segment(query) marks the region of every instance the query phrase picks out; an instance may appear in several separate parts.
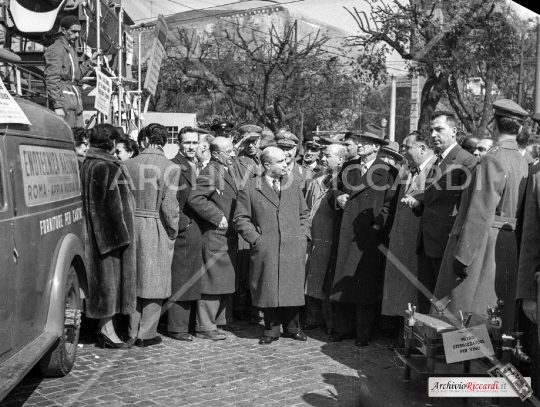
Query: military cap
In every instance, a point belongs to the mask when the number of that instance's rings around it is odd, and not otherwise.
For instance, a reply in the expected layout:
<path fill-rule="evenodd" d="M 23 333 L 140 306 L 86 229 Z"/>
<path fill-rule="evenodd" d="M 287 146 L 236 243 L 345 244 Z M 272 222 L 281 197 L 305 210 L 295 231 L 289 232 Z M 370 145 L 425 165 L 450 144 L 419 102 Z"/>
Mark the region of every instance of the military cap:
<path fill-rule="evenodd" d="M 540 123 L 540 113 L 538 113 L 533 115 L 532 114 L 531 119 L 534 121 L 538 123 Z"/>
<path fill-rule="evenodd" d="M 368 139 L 376 142 L 382 145 L 388 145 L 389 141 L 384 138 L 384 133 L 383 128 L 374 124 L 367 123 L 363 131 L 360 135 L 362 139 Z"/>
<path fill-rule="evenodd" d="M 270 130 L 268 129 L 264 129 L 262 132 L 262 137 L 265 139 L 269 140 L 273 140 L 275 136 L 274 137 L 274 133 Z"/>
<path fill-rule="evenodd" d="M 221 131 L 231 131 L 234 126 L 232 123 L 226 122 L 220 122 L 216 123 L 210 127 L 210 130 L 214 132 Z"/>
<path fill-rule="evenodd" d="M 387 154 L 393 157 L 399 162 L 403 160 L 404 158 L 399 152 L 399 143 L 398 143 L 394 141 L 389 141 L 389 145 L 387 146 L 383 146 L 382 149 L 383 153 Z"/>
<path fill-rule="evenodd" d="M 249 124 L 250 125 L 245 125 L 238 128 L 238 130 L 241 136 L 246 140 L 250 140 L 260 138 L 262 134 L 262 128 L 259 128 L 261 127 L 255 125 Z"/>
<path fill-rule="evenodd" d="M 277 147 L 276 141 L 272 138 L 272 139 L 267 138 L 263 138 L 259 146 L 259 149 L 262 150 L 268 147 Z"/>
<path fill-rule="evenodd" d="M 516 103 L 511 100 L 507 99 L 502 99 L 495 101 L 492 105 L 495 115 L 512 118 L 520 120 L 524 120 L 525 118 L 529 116 L 529 113 Z"/>
<path fill-rule="evenodd" d="M 304 136 L 303 143 L 306 146 L 308 146 L 316 148 L 321 148 L 321 146 L 320 141 L 321 137 L 312 133 L 311 133 Z"/>
<path fill-rule="evenodd" d="M 347 144 L 342 141 L 336 138 L 330 137 L 320 137 L 319 144 L 320 142 L 321 148 L 325 148 L 327 146 L 331 144 L 337 144 L 345 146 Z"/>
<path fill-rule="evenodd" d="M 278 147 L 296 147 L 299 141 L 299 140 L 296 135 L 286 130 L 280 130 L 275 136 L 276 143 Z"/>

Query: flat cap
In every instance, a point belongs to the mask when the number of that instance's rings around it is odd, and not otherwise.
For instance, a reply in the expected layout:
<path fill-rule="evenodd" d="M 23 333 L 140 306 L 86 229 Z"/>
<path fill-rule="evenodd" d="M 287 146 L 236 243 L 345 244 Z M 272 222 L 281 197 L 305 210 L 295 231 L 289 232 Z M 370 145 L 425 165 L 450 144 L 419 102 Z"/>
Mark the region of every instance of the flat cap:
<path fill-rule="evenodd" d="M 238 128 L 239 134 L 247 140 L 256 139 L 262 136 L 262 128 L 258 126 L 250 124 L 249 125 L 245 125 Z"/>
<path fill-rule="evenodd" d="M 524 120 L 525 118 L 529 116 L 529 113 L 516 103 L 509 99 L 501 99 L 494 102 L 492 106 L 494 110 L 494 114 L 499 116 L 508 117 L 520 120 Z"/>
<path fill-rule="evenodd" d="M 538 123 L 540 123 L 540 113 L 538 113 L 533 115 L 532 114 L 531 119 L 534 121 Z"/>
<path fill-rule="evenodd" d="M 231 131 L 234 126 L 232 123 L 228 122 L 220 122 L 216 123 L 210 127 L 210 130 L 214 132 L 219 131 Z"/>
<path fill-rule="evenodd" d="M 296 147 L 299 141 L 299 140 L 296 135 L 286 130 L 280 130 L 275 136 L 276 143 L 278 147 Z"/>

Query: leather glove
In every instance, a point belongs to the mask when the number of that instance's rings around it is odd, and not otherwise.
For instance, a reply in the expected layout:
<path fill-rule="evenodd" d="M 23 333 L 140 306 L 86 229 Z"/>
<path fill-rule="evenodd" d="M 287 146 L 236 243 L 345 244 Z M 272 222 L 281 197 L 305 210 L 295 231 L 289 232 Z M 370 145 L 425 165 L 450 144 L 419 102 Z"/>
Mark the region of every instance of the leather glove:
<path fill-rule="evenodd" d="M 458 278 L 462 279 L 462 280 L 466 279 L 468 275 L 467 270 L 467 266 L 462 263 L 457 259 L 454 259 L 453 266 L 454 271 Z"/>

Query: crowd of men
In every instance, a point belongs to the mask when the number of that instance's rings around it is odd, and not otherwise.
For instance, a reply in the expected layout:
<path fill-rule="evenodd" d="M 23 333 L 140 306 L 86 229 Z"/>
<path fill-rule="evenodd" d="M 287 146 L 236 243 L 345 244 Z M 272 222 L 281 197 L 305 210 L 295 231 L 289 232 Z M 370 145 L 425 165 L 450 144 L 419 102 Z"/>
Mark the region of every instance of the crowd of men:
<path fill-rule="evenodd" d="M 153 269 L 170 288 L 153 305 L 151 328 L 145 333 L 144 308 L 151 305 L 143 296 L 131 341 L 147 347 L 162 341 L 155 331 L 159 315 L 167 312 L 167 332 L 172 339 L 191 341 L 193 331 L 197 337 L 216 341 L 226 339 L 228 330 L 242 329 L 234 320 L 245 319 L 254 324 L 265 324 L 259 343 L 265 345 L 284 337 L 302 341 L 308 340 L 304 330 L 325 329 L 332 343 L 354 338 L 357 346 L 369 346 L 378 320 L 380 326 L 402 314 L 410 303 L 422 313 L 450 313 L 458 316 L 460 311 L 486 315 L 487 307 L 505 301 L 500 310 L 508 331 L 512 331 L 517 298 L 530 320 L 537 321 L 537 283 L 540 206 L 536 160 L 527 161 L 526 146 L 520 145 L 527 112 L 510 100 L 495 101 L 492 139 L 475 140 L 461 137 L 456 117 L 450 112 L 434 112 L 429 131 L 412 132 L 400 145 L 385 138 L 382 128 L 368 123 L 361 131 L 349 132 L 341 139 L 308 135 L 302 141 L 303 156 L 298 154 L 299 138 L 288 130 L 280 130 L 275 136 L 252 124 L 238 128 L 240 142 L 234 144 L 231 124 L 219 123 L 212 128 L 215 137 L 205 130 L 187 127 L 178 132 L 178 153 L 170 162 L 161 157 L 163 174 L 170 165 L 180 170 L 175 178 L 176 204 L 168 203 L 169 217 L 178 220 L 177 230 L 166 229 L 172 243 L 169 262 L 160 257 L 160 264 L 144 266 L 148 286 L 156 285 Z M 148 179 L 137 172 L 143 160 L 126 158 L 126 165 L 135 184 Z M 155 138 L 150 128 L 146 138 L 160 141 L 145 148 L 150 153 L 161 155 L 166 137 Z M 138 204 L 135 216 L 148 217 L 140 202 L 141 192 L 134 192 Z M 144 244 L 145 229 L 140 227 L 137 240 Z M 305 322 L 300 324 L 300 309 L 305 305 Z M 150 193 L 149 205 L 157 205 Z"/>

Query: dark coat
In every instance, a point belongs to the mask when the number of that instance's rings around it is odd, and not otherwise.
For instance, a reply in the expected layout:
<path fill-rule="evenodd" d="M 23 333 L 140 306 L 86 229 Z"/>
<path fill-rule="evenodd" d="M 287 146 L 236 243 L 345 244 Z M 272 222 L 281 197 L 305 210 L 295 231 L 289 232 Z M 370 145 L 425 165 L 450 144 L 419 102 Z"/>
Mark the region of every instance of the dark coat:
<path fill-rule="evenodd" d="M 332 206 L 338 208 L 335 198 L 343 193 L 350 195 L 342 216 L 339 238 L 337 259 L 334 267 L 331 294 L 331 300 L 348 303 L 374 304 L 381 299 L 384 276 L 384 259 L 378 245 L 386 243 L 394 215 L 397 202 L 397 187 L 394 183 L 398 173 L 396 168 L 387 164 L 378 157 L 365 175 L 361 176 L 360 168 L 351 166 L 347 167 L 347 172 L 343 173 L 343 184 L 340 191 L 335 191 L 332 195 Z"/>
<path fill-rule="evenodd" d="M 284 178 L 280 200 L 263 175 L 254 179 L 238 192 L 238 200 L 234 220 L 235 229 L 251 246 L 251 259 L 249 277 L 252 300 L 254 306 L 262 308 L 270 308 L 288 306 L 300 306 L 304 304 L 306 238 L 309 238 L 309 212 L 298 183 L 285 188 L 288 181 Z"/>
<path fill-rule="evenodd" d="M 178 234 L 175 241 L 173 258 L 171 270 L 172 288 L 171 301 L 191 301 L 201 299 L 201 280 L 204 270 L 202 255 L 202 237 L 200 229 L 200 224 L 201 220 L 191 207 L 187 201 L 192 188 L 195 184 L 197 176 L 186 158 L 179 153 L 171 161 L 180 166 L 181 172 L 179 183 L 179 188 L 176 195 L 179 205 L 179 217 Z"/>
<path fill-rule="evenodd" d="M 163 150 L 155 148 L 147 148 L 136 157 L 125 162 L 136 188 L 133 192 L 136 202 L 135 223 L 137 231 L 137 293 L 138 297 L 150 299 L 161 299 L 168 298 L 171 294 L 171 266 L 174 248 L 174 243 L 178 232 L 179 206 L 176 196 L 176 187 L 178 183 L 180 172 L 178 167 L 165 157 Z"/>
<path fill-rule="evenodd" d="M 537 162 L 529 167 L 530 170 L 526 192 L 526 198 L 523 219 L 523 231 L 520 252 L 516 299 L 538 299 L 538 288 L 540 285 L 540 234 L 540 162 Z"/>
<path fill-rule="evenodd" d="M 307 192 L 306 201 L 312 217 L 311 222 L 311 240 L 308 246 L 308 261 L 306 267 L 306 284 L 305 293 L 309 296 L 320 299 L 327 299 L 329 295 L 325 282 L 329 265 L 335 263 L 337 251 L 337 241 L 334 241 L 335 227 L 338 226 L 338 234 L 341 217 L 341 211 L 336 211 L 330 201 L 332 189 L 326 189 L 322 187 L 322 180 L 327 174 L 320 172 L 312 179 L 307 182 Z"/>
<path fill-rule="evenodd" d="M 235 292 L 235 276 L 237 237 L 233 224 L 233 219 L 236 203 L 236 195 L 237 189 L 232 167 L 227 171 L 225 166 L 216 161 L 211 159 L 208 165 L 200 174 L 196 182 L 196 186 L 190 193 L 188 200 L 189 204 L 202 220 L 201 228 L 203 236 L 202 250 L 205 269 L 201 282 L 202 286 L 201 290 L 203 294 L 227 294 Z M 229 225 L 227 229 L 218 227 L 224 215 Z"/>
<path fill-rule="evenodd" d="M 134 221 L 135 203 L 132 191 L 134 185 L 124 164 L 106 151 L 90 147 L 81 168 L 81 179 L 83 206 L 85 225 L 85 248 L 86 266 L 89 294 L 86 304 L 87 317 L 98 319 L 111 317 L 118 313 L 129 314 L 135 311 L 137 292 L 136 280 L 137 274 L 136 264 L 137 258 Z"/>
<path fill-rule="evenodd" d="M 432 156 L 428 161 L 423 169 L 412 182 L 409 173 L 402 170 L 401 183 L 397 200 L 396 212 L 390 234 L 388 250 L 400 264 L 387 258 L 385 268 L 385 279 L 383 289 L 382 315 L 402 315 L 409 302 L 413 306 L 417 305 L 418 294 L 417 281 L 418 276 L 416 248 L 416 242 L 414 238 L 418 233 L 420 219 L 400 200 L 406 195 L 414 197 L 418 200 L 422 200 L 427 176 L 437 156 Z M 406 272 L 403 271 L 402 266 L 405 268 Z"/>
<path fill-rule="evenodd" d="M 435 297 L 442 300 L 443 305 L 452 300 L 445 310 L 457 316 L 461 310 L 487 316 L 487 307 L 496 304 L 498 298 L 504 299 L 506 304 L 502 309 L 503 328 L 506 333 L 511 333 L 513 328 L 518 261 L 517 235 L 515 231 L 517 221 L 521 216 L 528 172 L 528 165 L 517 149 L 516 140 L 504 140 L 496 143 L 480 161 L 472 175 L 470 184 L 463 194 L 459 212 L 446 249 L 435 291 Z M 454 258 L 467 266 L 468 277 L 464 280 L 457 280 L 453 267 Z"/>
<path fill-rule="evenodd" d="M 462 191 L 466 187 L 473 169 L 477 164 L 477 159 L 457 144 L 438 165 L 430 176 L 431 180 L 427 181 L 423 199 L 418 207 L 413 210 L 416 215 L 421 217 L 420 226 L 417 241 L 417 254 L 423 245 L 426 255 L 435 258 L 442 258 L 453 226 L 458 212 Z"/>
<path fill-rule="evenodd" d="M 238 245 L 236 271 L 236 290 L 240 292 L 239 295 L 244 294 L 249 285 L 247 278 L 249 273 L 250 261 L 250 245 L 238 233 Z M 262 175 L 263 169 L 259 159 L 257 161 L 242 152 L 235 160 L 234 169 L 239 189 L 242 189 L 252 178 Z M 260 158 L 260 152 L 257 157 Z"/>

